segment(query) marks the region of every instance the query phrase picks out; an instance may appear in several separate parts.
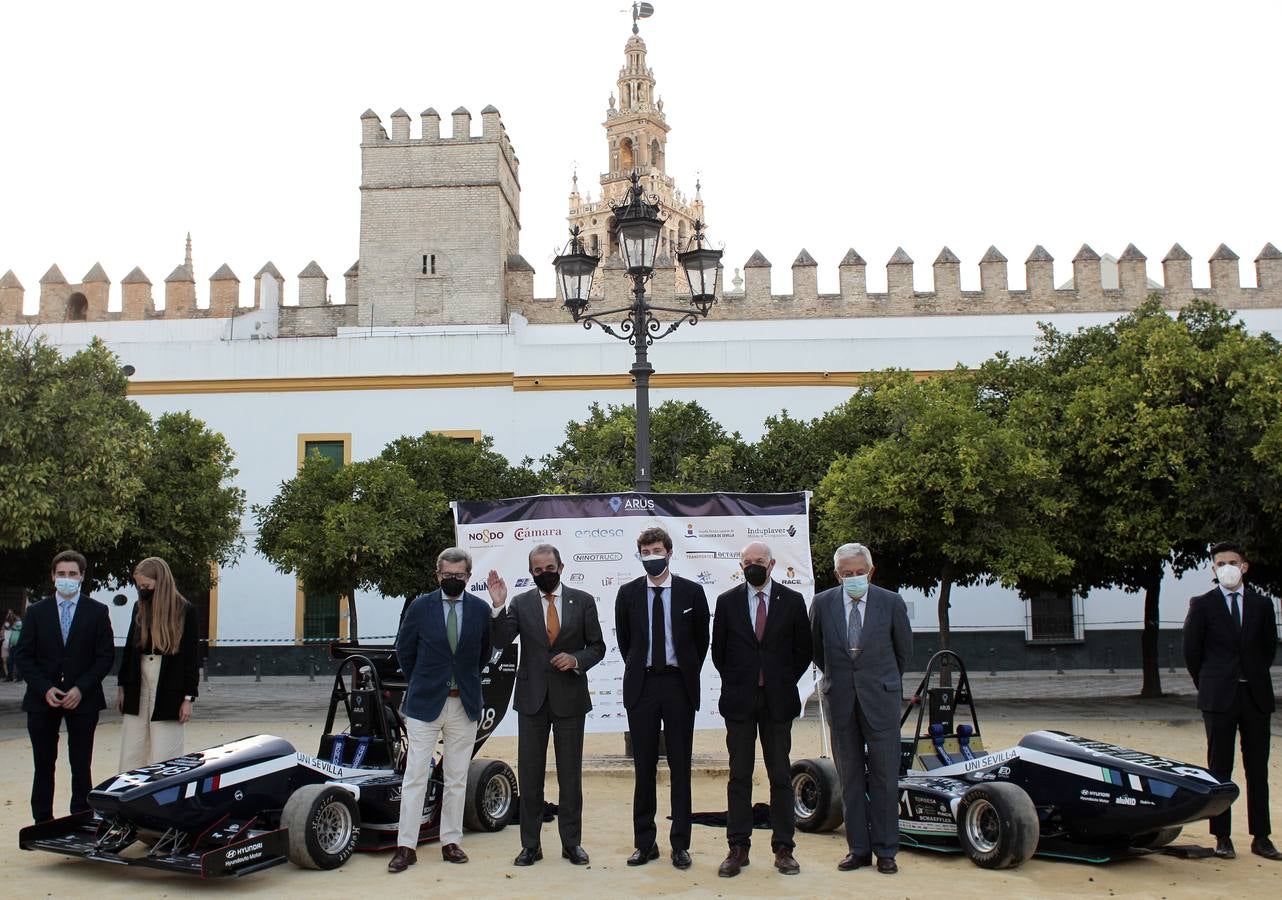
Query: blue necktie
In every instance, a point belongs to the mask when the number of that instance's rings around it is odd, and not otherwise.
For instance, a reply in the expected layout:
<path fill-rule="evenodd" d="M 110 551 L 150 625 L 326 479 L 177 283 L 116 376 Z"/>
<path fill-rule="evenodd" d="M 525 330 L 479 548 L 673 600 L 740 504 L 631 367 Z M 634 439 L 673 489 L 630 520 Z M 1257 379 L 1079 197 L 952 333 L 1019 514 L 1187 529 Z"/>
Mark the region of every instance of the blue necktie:
<path fill-rule="evenodd" d="M 73 612 L 73 603 L 69 600 L 64 600 L 59 603 L 60 609 L 60 623 L 62 636 L 64 644 L 67 642 L 71 625 Z"/>

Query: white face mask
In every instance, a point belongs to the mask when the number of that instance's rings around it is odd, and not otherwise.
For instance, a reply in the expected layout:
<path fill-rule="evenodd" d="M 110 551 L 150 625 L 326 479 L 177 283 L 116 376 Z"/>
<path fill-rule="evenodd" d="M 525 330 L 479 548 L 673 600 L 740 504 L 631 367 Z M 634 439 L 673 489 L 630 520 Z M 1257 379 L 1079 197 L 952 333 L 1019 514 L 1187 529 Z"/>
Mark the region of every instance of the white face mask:
<path fill-rule="evenodd" d="M 1241 583 L 1243 574 L 1239 566 L 1230 563 L 1226 563 L 1219 566 L 1215 569 L 1216 576 L 1220 584 L 1231 590 L 1238 587 Z"/>

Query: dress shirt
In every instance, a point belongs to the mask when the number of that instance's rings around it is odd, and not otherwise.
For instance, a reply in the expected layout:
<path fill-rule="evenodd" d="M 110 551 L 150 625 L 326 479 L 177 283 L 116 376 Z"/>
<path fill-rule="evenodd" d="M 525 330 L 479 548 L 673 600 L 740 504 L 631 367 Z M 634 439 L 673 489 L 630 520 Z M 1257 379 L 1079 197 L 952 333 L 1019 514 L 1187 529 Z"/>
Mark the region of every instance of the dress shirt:
<path fill-rule="evenodd" d="M 755 587 L 749 583 L 745 582 L 748 590 L 748 603 L 749 621 L 755 626 L 755 622 L 757 606 L 757 596 L 758 592 L 764 593 L 767 617 L 771 600 L 771 592 L 772 580 L 768 578 L 765 584 L 759 588 Z"/>
<path fill-rule="evenodd" d="M 652 630 L 654 589 L 659 587 L 664 607 L 665 623 L 665 648 L 666 664 L 675 667 L 678 663 L 673 640 L 672 585 L 670 569 L 665 572 L 663 581 L 659 584 L 654 584 L 648 576 L 644 579 L 647 602 L 647 661 L 653 658 L 653 650 L 650 632 Z"/>

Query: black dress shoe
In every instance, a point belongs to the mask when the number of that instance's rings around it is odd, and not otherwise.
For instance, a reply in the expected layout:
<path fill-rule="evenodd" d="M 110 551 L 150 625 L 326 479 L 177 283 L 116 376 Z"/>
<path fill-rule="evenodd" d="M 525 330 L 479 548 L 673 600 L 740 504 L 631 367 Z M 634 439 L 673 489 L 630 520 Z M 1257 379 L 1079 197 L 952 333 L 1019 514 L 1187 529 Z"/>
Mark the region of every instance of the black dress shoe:
<path fill-rule="evenodd" d="M 786 847 L 781 847 L 776 850 L 775 865 L 776 869 L 781 873 L 787 875 L 799 874 L 800 867 L 793 855 L 792 850 Z"/>
<path fill-rule="evenodd" d="M 463 864 L 468 862 L 468 856 L 457 843 L 446 844 L 441 847 L 442 857 L 444 861 L 456 864 Z"/>
<path fill-rule="evenodd" d="M 659 858 L 659 853 L 657 845 L 652 845 L 647 849 L 638 849 L 627 859 L 626 864 L 629 866 L 638 866 L 646 864 L 648 862 Z"/>
<path fill-rule="evenodd" d="M 415 864 L 417 860 L 415 849 L 398 846 L 388 864 L 388 871 L 393 874 L 400 873 L 410 866 Z"/>
<path fill-rule="evenodd" d="M 588 855 L 581 845 L 572 847 L 563 847 L 562 853 L 562 857 L 568 860 L 575 865 L 588 865 L 590 860 Z"/>
<path fill-rule="evenodd" d="M 529 866 L 543 859 L 543 855 L 540 847 L 528 848 L 530 847 L 522 847 L 521 851 L 515 859 L 513 864 L 516 866 Z"/>
<path fill-rule="evenodd" d="M 1253 854 L 1272 860 L 1282 860 L 1282 852 L 1279 852 L 1268 837 L 1255 837 L 1252 842 L 1250 849 Z"/>
<path fill-rule="evenodd" d="M 898 867 L 893 857 L 879 857 L 877 861 L 877 872 L 884 874 L 894 874 L 898 872 Z"/>
<path fill-rule="evenodd" d="M 1216 843 L 1216 847 L 1214 851 L 1214 856 L 1224 859 L 1236 859 L 1236 853 L 1231 838 L 1227 837 L 1218 837 Z"/>
<path fill-rule="evenodd" d="M 871 854 L 859 855 L 852 852 L 846 855 L 837 865 L 838 870 L 843 871 L 849 871 L 857 869 L 861 867 L 871 865 L 872 861 Z"/>
<path fill-rule="evenodd" d="M 687 850 L 674 848 L 671 853 L 672 864 L 676 868 L 684 870 L 690 868 L 692 861 L 690 854 Z"/>

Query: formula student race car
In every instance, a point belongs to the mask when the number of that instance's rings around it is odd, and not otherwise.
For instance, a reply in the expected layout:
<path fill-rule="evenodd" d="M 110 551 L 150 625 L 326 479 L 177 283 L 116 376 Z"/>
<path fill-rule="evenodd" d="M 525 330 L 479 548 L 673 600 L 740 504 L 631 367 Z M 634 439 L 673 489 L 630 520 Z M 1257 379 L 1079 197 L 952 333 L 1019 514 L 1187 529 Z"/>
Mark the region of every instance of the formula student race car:
<path fill-rule="evenodd" d="M 318 752 L 314 757 L 273 735 L 252 736 L 114 776 L 89 793 L 90 811 L 22 828 L 19 846 L 121 865 L 137 865 L 209 877 L 252 872 L 288 861 L 310 869 L 332 869 L 342 865 L 354 851 L 389 849 L 396 846 L 407 741 L 404 723 L 395 703 L 406 686 L 391 648 L 335 644 L 331 654 L 340 659 Z M 518 784 L 510 767 L 501 761 L 474 758 L 470 765 L 464 825 L 474 831 L 499 831 L 514 817 Z M 496 650 L 482 676 L 483 708 L 473 757 L 506 713 L 514 684 L 517 650 L 515 643 Z M 419 842 L 437 840 L 443 785 L 439 756 L 433 764 L 422 814 Z M 333 730 L 340 705 L 349 720 L 346 731 Z"/>
<path fill-rule="evenodd" d="M 1185 825 L 1226 811 L 1239 794 L 1236 785 L 1220 780 L 1201 767 L 1055 730 L 1028 733 L 1016 746 L 994 751 L 984 749 L 965 664 L 957 654 L 946 650 L 935 653 L 901 720 L 901 730 L 916 708 L 916 726 L 911 737 L 902 737 L 899 787 L 899 826 L 902 845 L 966 854 L 977 866 L 996 869 L 1018 866 L 1035 854 L 1097 863 L 1148 851 L 1171 843 Z M 833 761 L 823 758 L 797 761 L 792 768 L 797 827 L 806 831 L 830 831 L 842 823 L 840 789 Z M 960 675 L 956 687 L 930 686 L 931 677 L 947 659 Z M 970 722 L 954 722 L 959 707 L 967 708 Z"/>

